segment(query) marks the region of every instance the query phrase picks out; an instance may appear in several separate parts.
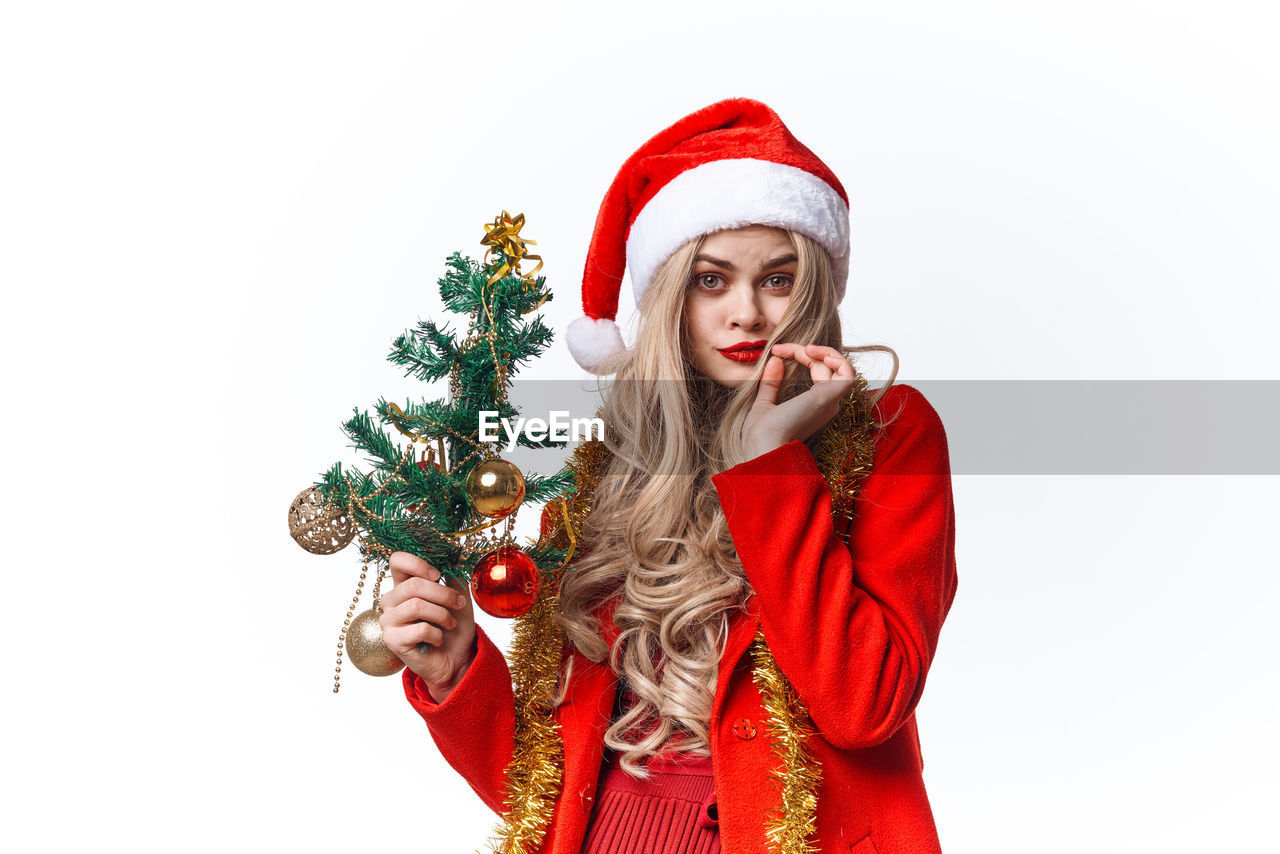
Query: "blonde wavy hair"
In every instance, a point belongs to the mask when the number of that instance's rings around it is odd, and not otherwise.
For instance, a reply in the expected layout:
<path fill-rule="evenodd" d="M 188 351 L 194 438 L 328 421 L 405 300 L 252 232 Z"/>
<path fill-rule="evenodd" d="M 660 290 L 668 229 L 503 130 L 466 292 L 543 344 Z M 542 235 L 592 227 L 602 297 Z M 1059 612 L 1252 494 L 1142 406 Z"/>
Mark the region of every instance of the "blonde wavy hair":
<path fill-rule="evenodd" d="M 647 778 L 643 757 L 657 755 L 670 736 L 681 734 L 681 749 L 708 756 L 710 711 L 731 613 L 741 610 L 752 591 L 742 569 L 710 476 L 743 461 L 742 425 L 754 400 L 766 360 L 759 360 L 749 380 L 729 389 L 696 372 L 687 359 L 688 338 L 683 309 L 702 237 L 681 246 L 660 268 L 638 307 L 640 322 L 635 347 L 614 356 L 604 368 L 616 377 L 606 390 L 600 412 L 606 426 L 604 442 L 613 459 L 596 487 L 581 536 L 586 549 L 561 581 L 559 621 L 570 643 L 597 664 L 608 656 L 610 666 L 639 700 L 605 731 L 605 746 L 621 753 L 621 767 L 636 777 Z M 798 257 L 790 303 L 768 342 L 816 343 L 851 352 L 876 349 L 892 354 L 894 365 L 889 381 L 870 398 L 873 405 L 889 389 L 897 370 L 897 355 L 885 346 L 843 347 L 831 261 L 825 249 L 805 235 L 786 230 Z M 778 401 L 786 400 L 812 386 L 808 369 L 788 359 Z M 621 634 L 609 649 L 592 611 L 607 600 L 621 596 L 613 618 Z M 552 704 L 562 703 L 573 671 L 571 655 Z M 630 730 L 650 728 L 656 720 L 657 728 L 634 744 L 627 740 Z"/>

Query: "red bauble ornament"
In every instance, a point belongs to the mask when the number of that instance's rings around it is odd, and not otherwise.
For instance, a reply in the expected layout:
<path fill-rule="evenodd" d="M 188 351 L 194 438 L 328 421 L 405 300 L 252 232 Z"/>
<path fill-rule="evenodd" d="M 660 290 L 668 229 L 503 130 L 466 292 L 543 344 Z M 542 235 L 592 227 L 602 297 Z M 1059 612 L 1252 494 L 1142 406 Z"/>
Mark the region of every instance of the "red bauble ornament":
<path fill-rule="evenodd" d="M 516 617 L 528 612 L 536 602 L 541 588 L 541 573 L 535 562 L 520 549 L 509 546 L 502 546 L 487 554 L 478 561 L 473 572 L 470 585 L 474 601 L 484 611 L 492 616 L 506 618 Z"/>

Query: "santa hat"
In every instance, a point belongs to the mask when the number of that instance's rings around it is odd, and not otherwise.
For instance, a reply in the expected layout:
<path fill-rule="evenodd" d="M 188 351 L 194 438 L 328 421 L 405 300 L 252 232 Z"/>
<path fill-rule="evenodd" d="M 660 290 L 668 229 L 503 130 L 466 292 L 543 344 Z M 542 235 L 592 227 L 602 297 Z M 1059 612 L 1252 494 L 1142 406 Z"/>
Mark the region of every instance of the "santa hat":
<path fill-rule="evenodd" d="M 585 369 L 595 374 L 605 358 L 626 348 L 615 320 L 624 268 L 629 270 L 637 306 L 659 268 L 679 247 L 698 236 L 754 224 L 790 229 L 812 238 L 830 253 L 839 298 L 843 296 L 849 266 L 849 206 L 846 192 L 831 170 L 793 135 L 769 106 L 751 99 L 735 98 L 716 102 L 689 115 L 652 137 L 625 161 L 606 193 L 598 214 L 585 263 L 582 294 L 584 315 L 569 324 L 565 338 L 573 358 Z"/>

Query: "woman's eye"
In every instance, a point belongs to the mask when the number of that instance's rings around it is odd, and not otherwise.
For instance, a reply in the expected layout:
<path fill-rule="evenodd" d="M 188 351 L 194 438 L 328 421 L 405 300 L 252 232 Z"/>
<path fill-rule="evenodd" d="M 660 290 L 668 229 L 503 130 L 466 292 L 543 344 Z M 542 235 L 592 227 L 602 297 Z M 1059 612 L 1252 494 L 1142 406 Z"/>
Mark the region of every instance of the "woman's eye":
<path fill-rule="evenodd" d="M 695 277 L 695 283 L 703 287 L 710 288 L 714 288 L 715 283 L 721 278 L 717 275 L 711 274 L 700 274 Z"/>
<path fill-rule="evenodd" d="M 791 277 L 782 275 L 770 277 L 767 281 L 771 289 L 782 289 L 790 286 L 793 283 Z"/>

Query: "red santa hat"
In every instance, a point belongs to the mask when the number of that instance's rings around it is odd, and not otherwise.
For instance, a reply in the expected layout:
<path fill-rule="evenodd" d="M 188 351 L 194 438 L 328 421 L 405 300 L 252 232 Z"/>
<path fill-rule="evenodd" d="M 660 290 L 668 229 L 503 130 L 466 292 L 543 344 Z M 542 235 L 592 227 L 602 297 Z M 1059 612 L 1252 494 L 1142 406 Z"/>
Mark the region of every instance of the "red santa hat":
<path fill-rule="evenodd" d="M 615 319 L 624 269 L 629 271 L 637 306 L 659 268 L 676 249 L 698 236 L 754 224 L 792 229 L 813 239 L 829 251 L 839 297 L 843 296 L 849 269 L 849 206 L 846 192 L 831 170 L 793 135 L 769 106 L 751 99 L 735 98 L 717 102 L 688 115 L 651 138 L 626 160 L 607 191 L 598 214 L 585 263 L 582 294 L 584 315 L 570 323 L 565 338 L 573 358 L 585 369 L 596 374 L 604 358 L 625 348 Z"/>

